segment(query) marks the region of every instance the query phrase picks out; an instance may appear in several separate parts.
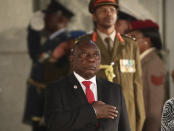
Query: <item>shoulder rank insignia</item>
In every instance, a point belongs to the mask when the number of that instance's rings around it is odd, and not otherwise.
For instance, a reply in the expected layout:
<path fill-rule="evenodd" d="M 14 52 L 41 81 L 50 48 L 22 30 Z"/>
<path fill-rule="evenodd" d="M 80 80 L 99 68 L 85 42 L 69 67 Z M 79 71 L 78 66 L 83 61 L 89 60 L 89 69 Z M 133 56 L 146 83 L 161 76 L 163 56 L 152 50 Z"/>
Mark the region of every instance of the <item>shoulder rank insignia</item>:
<path fill-rule="evenodd" d="M 122 34 L 118 33 L 116 34 L 120 42 L 123 43 L 124 41 L 124 40 L 121 35 Z"/>
<path fill-rule="evenodd" d="M 95 43 L 97 40 L 97 32 L 93 32 L 92 37 L 92 39 Z"/>
<path fill-rule="evenodd" d="M 125 34 L 124 36 L 131 39 L 135 41 L 137 39 L 129 34 Z"/>

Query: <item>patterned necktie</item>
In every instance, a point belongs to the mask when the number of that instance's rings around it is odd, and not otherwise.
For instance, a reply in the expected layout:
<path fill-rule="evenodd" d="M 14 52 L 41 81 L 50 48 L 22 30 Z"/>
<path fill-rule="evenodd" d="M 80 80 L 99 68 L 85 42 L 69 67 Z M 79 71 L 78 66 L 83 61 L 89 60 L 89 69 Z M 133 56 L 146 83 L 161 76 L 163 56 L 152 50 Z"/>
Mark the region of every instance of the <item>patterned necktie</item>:
<path fill-rule="evenodd" d="M 94 95 L 91 89 L 90 90 L 90 85 L 93 83 L 90 81 L 83 81 L 82 83 L 86 88 L 86 97 L 88 101 L 89 104 L 92 104 L 95 100 Z"/>
<path fill-rule="evenodd" d="M 110 37 L 106 37 L 105 40 L 106 44 L 107 42 L 108 51 L 111 55 L 112 49 L 112 39 Z"/>

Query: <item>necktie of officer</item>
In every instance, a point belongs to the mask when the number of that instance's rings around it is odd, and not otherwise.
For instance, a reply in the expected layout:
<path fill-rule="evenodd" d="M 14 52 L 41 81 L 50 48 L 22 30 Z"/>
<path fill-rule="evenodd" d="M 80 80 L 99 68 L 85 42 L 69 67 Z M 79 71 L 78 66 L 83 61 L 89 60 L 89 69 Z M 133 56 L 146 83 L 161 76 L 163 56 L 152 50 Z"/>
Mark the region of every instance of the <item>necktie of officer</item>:
<path fill-rule="evenodd" d="M 112 39 L 110 37 L 106 37 L 105 40 L 105 41 L 107 44 L 109 54 L 111 54 L 112 50 Z"/>
<path fill-rule="evenodd" d="M 92 104 L 95 100 L 94 95 L 91 89 L 90 90 L 90 85 L 93 83 L 90 81 L 83 81 L 82 83 L 86 88 L 86 97 L 88 101 L 89 104 Z"/>

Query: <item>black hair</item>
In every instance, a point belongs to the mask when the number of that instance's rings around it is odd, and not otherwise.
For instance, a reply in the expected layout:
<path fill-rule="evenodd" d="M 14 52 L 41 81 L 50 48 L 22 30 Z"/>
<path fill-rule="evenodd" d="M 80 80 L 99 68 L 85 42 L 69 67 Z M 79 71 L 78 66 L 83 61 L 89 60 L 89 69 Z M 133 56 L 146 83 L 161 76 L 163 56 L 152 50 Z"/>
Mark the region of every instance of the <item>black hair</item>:
<path fill-rule="evenodd" d="M 128 14 L 122 11 L 118 10 L 118 20 L 124 20 L 132 22 L 132 21 L 136 21 L 137 19 L 135 17 Z"/>
<path fill-rule="evenodd" d="M 159 50 L 163 49 L 162 48 L 162 43 L 159 31 L 157 30 L 159 29 L 153 28 L 146 28 L 144 29 L 139 29 L 139 31 L 143 33 L 143 36 L 146 37 L 150 38 L 152 46 L 153 47 Z"/>
<path fill-rule="evenodd" d="M 59 2 L 55 0 L 51 0 L 51 2 L 50 2 L 45 10 L 43 10 L 44 13 L 49 14 L 55 13 L 59 11 L 60 12 L 62 12 L 64 16 L 68 19 L 71 19 L 74 15 L 74 13 L 67 8 L 62 4 Z"/>

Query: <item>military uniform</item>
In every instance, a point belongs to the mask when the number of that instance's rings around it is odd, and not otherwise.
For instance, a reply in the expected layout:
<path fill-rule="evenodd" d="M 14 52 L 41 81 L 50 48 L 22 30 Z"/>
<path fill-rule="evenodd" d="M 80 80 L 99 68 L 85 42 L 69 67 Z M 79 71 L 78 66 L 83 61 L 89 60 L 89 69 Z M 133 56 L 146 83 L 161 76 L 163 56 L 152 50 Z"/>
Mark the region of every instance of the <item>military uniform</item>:
<path fill-rule="evenodd" d="M 165 78 L 166 72 L 164 63 L 159 57 L 156 52 L 155 48 L 151 48 L 142 53 L 141 56 L 141 61 L 143 74 L 142 72 L 143 83 L 143 87 L 144 99 L 145 104 L 146 118 L 144 126 L 143 131 L 159 131 L 161 128 L 161 115 L 163 106 L 165 99 L 165 87 L 164 89 L 165 83 Z"/>
<path fill-rule="evenodd" d="M 129 118 L 130 125 L 132 131 L 141 131 L 142 129 L 145 117 L 144 105 L 143 96 L 143 92 L 141 76 L 141 68 L 139 56 L 139 50 L 137 46 L 136 41 L 129 37 L 124 35 L 121 38 L 117 35 L 115 38 L 114 45 L 111 56 L 110 55 L 110 54 L 103 43 L 103 42 L 99 35 L 98 36 L 96 32 L 92 34 L 84 37 L 90 37 L 95 41 L 101 52 L 101 64 L 104 65 L 110 65 L 112 61 L 113 62 L 115 63 L 113 67 L 114 69 L 115 77 L 113 81 L 121 85 L 125 99 Z M 104 78 L 107 78 L 103 69 L 101 69 L 97 75 Z"/>
<path fill-rule="evenodd" d="M 99 11 L 96 15 L 95 12 L 99 7 L 106 5 L 111 5 L 116 8 L 116 11 L 119 7 L 119 3 L 118 0 L 90 0 L 89 7 L 89 12 L 93 14 L 93 19 L 96 23 L 96 26 L 97 32 L 95 32 L 91 35 L 85 36 L 87 37 L 91 37 L 93 41 L 95 41 L 99 48 L 101 52 L 101 64 L 104 65 L 108 65 L 114 62 L 113 69 L 111 70 L 110 66 L 109 67 L 110 69 L 106 71 L 106 75 L 104 69 L 100 69 L 99 73 L 97 75 L 106 79 L 108 75 L 111 80 L 113 75 L 112 72 L 114 72 L 115 76 L 113 79 L 113 81 L 121 85 L 125 99 L 129 118 L 130 126 L 132 131 L 141 131 L 142 129 L 145 117 L 144 105 L 143 96 L 143 91 L 141 77 L 141 68 L 139 56 L 139 50 L 135 41 L 131 38 L 127 36 L 122 36 L 118 33 L 117 32 L 115 36 L 113 36 L 114 30 L 115 25 L 110 23 L 110 27 L 106 28 L 104 25 L 106 26 L 106 22 L 105 19 L 107 18 L 109 11 L 106 13 L 101 12 L 100 14 L 104 17 L 103 19 L 97 18 L 97 14 L 99 15 Z M 112 31 L 112 32 L 109 36 L 101 31 L 104 30 L 110 33 L 109 29 L 113 30 Z M 103 27 L 100 23 L 100 28 L 99 30 L 99 25 L 95 19 L 97 19 L 103 24 L 104 24 Z M 113 13 L 112 19 L 114 20 L 114 15 Z M 103 23 L 99 20 L 104 20 Z M 107 43 L 107 45 L 105 41 L 109 41 Z"/>
<path fill-rule="evenodd" d="M 132 30 L 134 32 L 130 32 L 137 37 L 139 48 L 141 52 L 140 56 L 142 68 L 143 74 L 142 72 L 143 87 L 143 91 L 145 107 L 146 117 L 143 129 L 143 131 L 159 131 L 161 128 L 161 121 L 160 123 L 161 118 L 161 114 L 163 105 L 166 98 L 165 91 L 166 85 L 166 74 L 165 65 L 161 58 L 160 50 L 162 49 L 162 44 L 159 31 L 159 27 L 157 23 L 156 23 L 151 20 L 139 20 L 131 22 Z"/>
<path fill-rule="evenodd" d="M 69 37 L 69 33 L 67 32 L 63 29 L 58 30 L 53 33 L 51 33 L 47 30 L 45 29 L 44 16 L 46 14 L 57 13 L 58 11 L 63 13 L 67 19 L 70 19 L 73 15 L 73 13 L 61 5 L 60 3 L 53 1 L 48 5 L 47 9 L 36 13 L 34 18 L 32 16 L 28 30 L 27 42 L 28 46 L 29 55 L 32 61 L 32 66 L 31 73 L 27 82 L 27 90 L 26 103 L 24 113 L 23 122 L 27 124 L 32 124 L 33 128 L 33 131 L 45 131 L 46 129 L 43 118 L 44 110 L 44 97 L 46 85 L 48 82 L 59 79 L 59 78 L 64 76 L 69 73 L 69 64 L 68 57 L 69 56 L 65 55 L 59 59 L 56 63 L 52 63 L 47 60 L 51 56 L 53 51 L 61 42 L 66 41 Z M 46 57 L 44 57 L 42 59 L 41 55 L 44 51 Z"/>
<path fill-rule="evenodd" d="M 49 62 L 50 61 L 46 60 L 43 62 L 39 62 L 39 60 L 41 52 L 46 51 L 46 48 L 49 48 L 50 45 L 54 45 L 56 43 L 61 43 L 61 41 L 65 40 L 66 32 L 62 32 L 57 36 L 54 39 L 50 40 L 47 38 L 51 35 L 42 35 L 47 33 L 45 32 L 47 31 L 42 31 L 33 33 L 33 31 L 30 27 L 29 29 L 28 42 L 30 55 L 32 59 L 33 63 L 32 64 L 32 68 L 30 76 L 27 83 L 27 98 L 24 116 L 24 122 L 26 123 L 30 123 L 30 125 L 32 121 L 40 121 L 43 115 L 44 108 L 44 93 L 46 85 L 48 82 L 56 80 L 64 76 L 69 73 L 70 64 L 69 63 L 68 57 L 66 54 L 55 63 Z M 43 39 L 47 39 L 49 40 L 43 41 L 42 41 Z M 33 39 L 32 40 L 32 41 L 29 40 Z M 37 47 L 39 48 L 34 48 Z"/>

